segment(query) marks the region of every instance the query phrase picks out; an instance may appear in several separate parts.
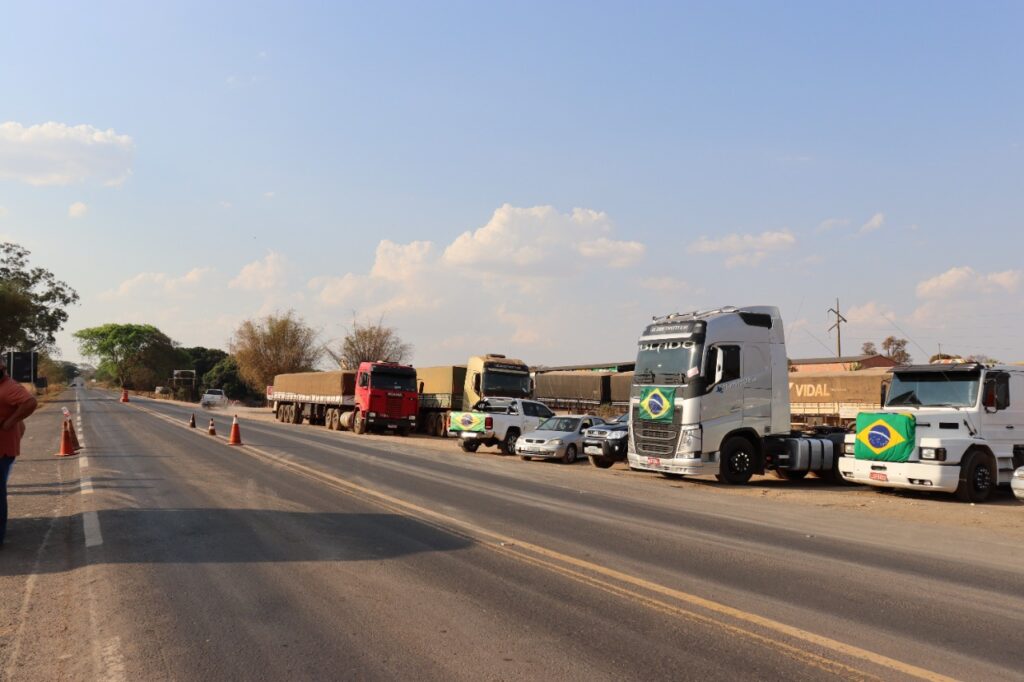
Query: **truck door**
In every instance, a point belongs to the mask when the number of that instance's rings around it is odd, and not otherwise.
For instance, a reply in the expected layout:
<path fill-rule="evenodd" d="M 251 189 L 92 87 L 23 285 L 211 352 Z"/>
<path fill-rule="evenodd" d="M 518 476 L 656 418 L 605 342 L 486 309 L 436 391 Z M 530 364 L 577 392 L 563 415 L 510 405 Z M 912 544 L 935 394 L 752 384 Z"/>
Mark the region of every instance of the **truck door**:
<path fill-rule="evenodd" d="M 771 431 L 772 403 L 772 366 L 767 344 L 749 343 L 743 345 L 742 370 L 744 402 L 743 411 L 743 424 L 752 428 L 759 434 L 763 435 Z"/>
<path fill-rule="evenodd" d="M 743 424 L 743 388 L 740 381 L 741 373 L 741 346 L 731 344 L 723 344 L 710 347 L 708 351 L 708 372 L 707 391 L 700 401 L 701 407 L 700 419 L 703 431 L 703 449 L 708 452 L 718 451 L 725 436 Z"/>
<path fill-rule="evenodd" d="M 1014 388 L 1021 388 L 1021 384 L 1024 380 L 1004 372 L 987 372 L 982 387 L 982 435 L 989 444 L 997 458 L 1001 460 L 1012 457 L 1014 444 L 1024 443 L 1024 392 L 1010 390 Z"/>

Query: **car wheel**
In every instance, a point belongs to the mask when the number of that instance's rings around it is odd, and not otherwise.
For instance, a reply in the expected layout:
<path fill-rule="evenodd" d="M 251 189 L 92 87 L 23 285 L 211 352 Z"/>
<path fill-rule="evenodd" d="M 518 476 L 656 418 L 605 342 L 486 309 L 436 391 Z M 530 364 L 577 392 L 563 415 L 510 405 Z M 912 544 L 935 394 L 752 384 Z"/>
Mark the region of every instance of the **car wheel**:
<path fill-rule="evenodd" d="M 986 453 L 976 450 L 967 454 L 961 464 L 959 482 L 956 492 L 957 498 L 965 502 L 979 503 L 988 500 L 994 488 L 995 480 L 991 459 Z"/>
<path fill-rule="evenodd" d="M 732 437 L 722 446 L 721 453 L 720 472 L 717 476 L 718 480 L 731 485 L 738 485 L 747 483 L 752 476 L 755 469 L 757 456 L 754 447 L 746 438 L 738 437 Z"/>
<path fill-rule="evenodd" d="M 566 448 L 566 450 L 562 458 L 562 462 L 565 464 L 572 464 L 576 462 L 577 458 L 577 448 L 575 444 L 570 443 Z"/>
<path fill-rule="evenodd" d="M 598 456 L 590 456 L 589 459 L 590 463 L 595 467 L 603 469 L 609 468 L 613 465 L 614 461 L 610 458 L 604 455 L 600 455 Z"/>
<path fill-rule="evenodd" d="M 525 455 L 520 455 L 521 460 L 526 461 L 532 461 L 534 457 Z"/>

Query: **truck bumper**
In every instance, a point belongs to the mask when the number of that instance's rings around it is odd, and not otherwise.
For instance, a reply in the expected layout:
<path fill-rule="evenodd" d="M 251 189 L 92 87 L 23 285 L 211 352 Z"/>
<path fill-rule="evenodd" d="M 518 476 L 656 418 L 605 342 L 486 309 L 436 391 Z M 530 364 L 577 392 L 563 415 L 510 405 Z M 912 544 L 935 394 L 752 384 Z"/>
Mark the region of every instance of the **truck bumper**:
<path fill-rule="evenodd" d="M 450 437 L 455 437 L 470 440 L 477 440 L 484 441 L 493 439 L 493 432 L 482 432 L 460 431 L 450 431 L 448 432 Z"/>
<path fill-rule="evenodd" d="M 411 429 L 415 428 L 416 421 L 414 420 L 399 418 L 383 417 L 379 415 L 366 418 L 366 423 L 369 428 L 392 430 L 398 430 L 404 426 Z"/>
<path fill-rule="evenodd" d="M 705 470 L 705 464 L 699 455 L 668 458 L 648 457 L 629 452 L 628 457 L 629 466 L 635 469 L 693 476 L 708 473 L 715 473 L 718 465 L 714 466 L 715 471 Z"/>
<path fill-rule="evenodd" d="M 587 456 L 603 456 L 618 461 L 625 459 L 626 451 L 626 438 L 614 440 L 585 440 L 583 443 L 583 454 Z"/>
<path fill-rule="evenodd" d="M 1011 481 L 1011 487 L 1014 494 L 1018 500 L 1024 502 L 1024 479 L 1014 477 Z"/>
<path fill-rule="evenodd" d="M 853 482 L 879 487 L 921 490 L 935 490 L 945 492 L 955 492 L 959 483 L 960 466 L 955 465 L 926 464 L 918 462 L 905 462 L 901 463 L 860 460 L 847 456 L 839 458 L 839 470 L 844 479 Z"/>

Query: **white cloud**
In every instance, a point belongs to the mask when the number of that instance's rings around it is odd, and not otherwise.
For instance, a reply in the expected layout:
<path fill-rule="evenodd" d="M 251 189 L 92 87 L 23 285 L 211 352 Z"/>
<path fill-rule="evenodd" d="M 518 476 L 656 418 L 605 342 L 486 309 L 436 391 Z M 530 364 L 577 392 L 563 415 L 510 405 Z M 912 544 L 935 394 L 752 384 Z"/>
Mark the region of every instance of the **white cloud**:
<path fill-rule="evenodd" d="M 850 220 L 839 218 L 828 218 L 819 223 L 816 232 L 826 232 L 836 228 L 844 227 L 849 224 Z"/>
<path fill-rule="evenodd" d="M 943 273 L 918 283 L 916 293 L 919 298 L 935 298 L 961 294 L 991 294 L 1004 292 L 1011 293 L 1017 290 L 1023 273 L 1019 270 L 1009 270 L 986 274 L 980 273 L 968 266 L 952 267 Z"/>
<path fill-rule="evenodd" d="M 176 277 L 160 272 L 142 272 L 124 281 L 115 289 L 101 294 L 101 298 L 106 300 L 142 294 L 178 294 L 186 292 L 202 282 L 214 270 L 205 268 L 194 268 L 180 277 Z"/>
<path fill-rule="evenodd" d="M 860 234 L 866 234 L 878 230 L 884 225 L 885 219 L 884 214 L 879 212 L 875 214 L 865 223 L 861 226 L 858 232 Z"/>
<path fill-rule="evenodd" d="M 264 197 L 270 199 L 274 198 L 276 193 L 275 191 L 266 191 L 268 192 L 264 192 Z"/>
<path fill-rule="evenodd" d="M 244 266 L 236 277 L 228 283 L 229 288 L 250 291 L 262 291 L 271 290 L 283 286 L 285 282 L 287 266 L 284 258 L 278 252 L 268 251 L 267 255 L 262 259 L 250 263 Z"/>
<path fill-rule="evenodd" d="M 843 313 L 848 322 L 852 324 L 862 324 L 887 323 L 894 315 L 893 310 L 887 306 L 885 306 L 874 301 L 870 301 L 864 304 L 851 307 Z"/>
<path fill-rule="evenodd" d="M 82 202 L 75 202 L 68 207 L 68 216 L 73 219 L 80 218 L 86 215 L 88 211 L 88 206 Z"/>
<path fill-rule="evenodd" d="M 754 266 L 760 263 L 771 253 L 790 249 L 796 242 L 796 236 L 790 230 L 766 231 L 759 234 L 731 234 L 718 239 L 712 239 L 703 236 L 689 246 L 690 253 L 722 254 L 726 256 L 725 265 L 730 268 L 740 266 Z"/>
<path fill-rule="evenodd" d="M 332 306 L 339 306 L 353 302 L 358 294 L 365 295 L 370 293 L 367 278 L 353 273 L 348 273 L 341 277 L 316 277 L 307 282 L 310 289 L 319 291 L 318 296 L 319 300 L 325 304 Z"/>
<path fill-rule="evenodd" d="M 111 186 L 121 185 L 131 174 L 135 144 L 130 136 L 119 134 L 110 129 L 104 131 L 89 125 L 70 126 L 55 122 L 26 126 L 16 122 L 0 123 L 0 180 L 13 180 L 37 186 L 75 184 L 89 181 Z"/>
<path fill-rule="evenodd" d="M 416 276 L 428 263 L 433 251 L 433 244 L 428 241 L 416 241 L 406 244 L 400 244 L 384 239 L 377 246 L 375 261 L 370 272 L 371 277 L 376 277 L 387 280 L 406 280 Z"/>
<path fill-rule="evenodd" d="M 637 263 L 643 258 L 645 251 L 645 245 L 635 241 L 622 241 L 610 240 L 604 236 L 594 240 L 581 243 L 577 245 L 577 251 L 586 258 L 601 261 L 610 267 L 617 268 L 623 268 Z"/>

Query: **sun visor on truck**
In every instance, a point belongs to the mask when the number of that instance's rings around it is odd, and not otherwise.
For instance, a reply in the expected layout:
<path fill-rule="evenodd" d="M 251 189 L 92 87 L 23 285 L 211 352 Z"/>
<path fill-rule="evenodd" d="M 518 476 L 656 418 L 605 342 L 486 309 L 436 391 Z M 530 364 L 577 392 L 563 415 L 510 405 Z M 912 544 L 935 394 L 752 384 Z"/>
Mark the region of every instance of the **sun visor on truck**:
<path fill-rule="evenodd" d="M 891 413 L 862 413 L 858 414 L 856 421 L 856 437 L 854 453 L 856 459 L 895 462 L 907 462 L 914 450 L 915 442 L 916 419 L 913 414 Z"/>

